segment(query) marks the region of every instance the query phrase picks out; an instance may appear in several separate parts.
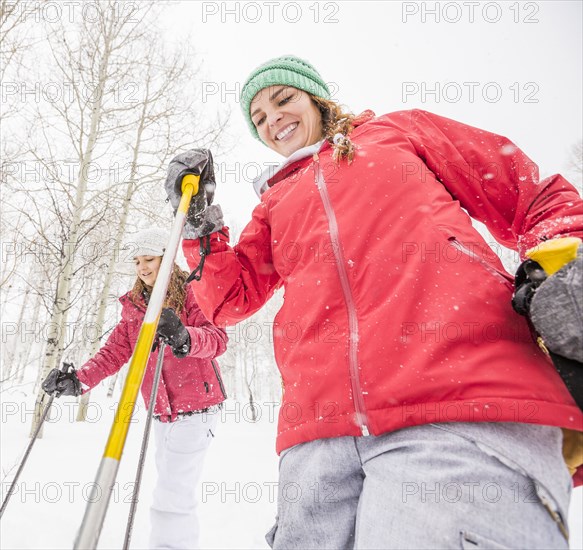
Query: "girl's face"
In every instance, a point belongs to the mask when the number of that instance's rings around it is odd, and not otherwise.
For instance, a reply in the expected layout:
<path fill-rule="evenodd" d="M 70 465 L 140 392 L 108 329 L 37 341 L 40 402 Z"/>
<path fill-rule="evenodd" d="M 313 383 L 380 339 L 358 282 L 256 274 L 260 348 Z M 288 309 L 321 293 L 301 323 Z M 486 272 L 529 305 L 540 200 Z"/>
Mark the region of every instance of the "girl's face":
<path fill-rule="evenodd" d="M 253 99 L 250 108 L 251 118 L 261 139 L 268 147 L 286 157 L 299 149 L 313 144 L 322 139 L 322 119 L 320 111 L 305 92 L 289 86 L 277 85 L 265 88 L 259 91 Z"/>
<path fill-rule="evenodd" d="M 139 278 L 148 286 L 153 287 L 157 277 L 162 260 L 162 256 L 137 256 L 135 259 L 136 272 Z"/>

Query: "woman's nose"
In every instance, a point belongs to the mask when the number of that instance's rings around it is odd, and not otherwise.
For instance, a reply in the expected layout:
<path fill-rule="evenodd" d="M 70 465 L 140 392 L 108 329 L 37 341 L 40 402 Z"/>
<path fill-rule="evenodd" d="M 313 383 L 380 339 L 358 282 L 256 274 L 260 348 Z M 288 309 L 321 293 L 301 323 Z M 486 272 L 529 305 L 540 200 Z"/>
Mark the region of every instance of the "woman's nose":
<path fill-rule="evenodd" d="M 282 118 L 282 114 L 280 112 L 276 111 L 269 115 L 268 116 L 268 122 L 270 127 L 271 127 L 275 124 Z"/>

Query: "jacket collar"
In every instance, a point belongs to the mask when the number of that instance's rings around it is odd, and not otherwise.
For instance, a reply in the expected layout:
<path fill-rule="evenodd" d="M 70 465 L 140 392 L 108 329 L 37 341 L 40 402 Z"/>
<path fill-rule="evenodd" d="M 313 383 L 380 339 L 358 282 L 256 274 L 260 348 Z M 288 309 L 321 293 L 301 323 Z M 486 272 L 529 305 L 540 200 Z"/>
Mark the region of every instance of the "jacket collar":
<path fill-rule="evenodd" d="M 300 149 L 296 151 L 277 166 L 268 166 L 253 182 L 253 186 L 256 193 L 259 197 L 271 186 L 278 181 L 280 181 L 296 170 L 299 166 L 292 166 L 298 161 L 310 156 L 319 151 L 326 140 L 322 140 L 312 145 Z M 277 175 L 276 181 L 273 181 Z"/>
<path fill-rule="evenodd" d="M 300 149 L 296 151 L 277 166 L 268 166 L 253 182 L 254 189 L 258 197 L 276 183 L 287 177 L 300 167 L 301 163 L 297 162 L 313 155 L 329 144 L 324 138 L 322 140 L 314 144 Z M 355 128 L 375 117 L 375 113 L 370 110 L 365 110 L 354 119 L 353 124 Z"/>
<path fill-rule="evenodd" d="M 131 295 L 131 291 L 128 291 L 118 299 L 122 306 L 130 305 L 140 311 L 145 312 L 149 303 L 150 295 L 147 293 L 142 294 L 139 300 L 139 303 L 137 303 L 132 299 Z M 192 299 L 192 295 L 189 286 L 187 286 L 186 291 L 185 301 L 184 303 L 186 309 L 189 305 Z"/>
<path fill-rule="evenodd" d="M 129 291 L 123 295 L 118 299 L 122 306 L 130 305 L 139 310 L 145 312 L 147 308 L 148 301 L 146 300 L 144 296 L 140 297 L 139 303 L 137 303 L 132 299 L 131 295 L 131 291 Z"/>

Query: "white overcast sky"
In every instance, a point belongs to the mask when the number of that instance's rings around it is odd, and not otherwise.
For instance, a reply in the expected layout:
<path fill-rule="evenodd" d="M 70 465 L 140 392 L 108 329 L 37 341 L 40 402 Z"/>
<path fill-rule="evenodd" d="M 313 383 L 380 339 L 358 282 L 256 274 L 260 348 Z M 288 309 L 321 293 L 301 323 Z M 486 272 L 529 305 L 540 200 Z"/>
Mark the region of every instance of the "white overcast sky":
<path fill-rule="evenodd" d="M 284 54 L 294 54 L 310 61 L 333 88 L 335 98 L 356 113 L 368 108 L 380 114 L 403 109 L 421 108 L 509 137 L 539 165 L 544 175 L 565 171 L 570 149 L 582 136 L 582 1 L 552 1 L 536 2 L 401 2 L 397 1 L 319 2 L 178 2 L 166 7 L 162 23 L 166 31 L 164 41 L 186 36 L 203 60 L 203 89 L 209 112 L 229 107 L 234 111 L 228 133 L 236 147 L 229 155 L 215 157 L 219 168 L 241 166 L 241 176 L 219 177 L 216 198 L 226 212 L 227 222 L 246 223 L 257 200 L 248 180 L 264 164 L 278 161 L 282 158 L 251 138 L 239 110 L 237 93 L 249 72 L 263 61 Z M 430 93 L 439 86 L 439 95 Z"/>

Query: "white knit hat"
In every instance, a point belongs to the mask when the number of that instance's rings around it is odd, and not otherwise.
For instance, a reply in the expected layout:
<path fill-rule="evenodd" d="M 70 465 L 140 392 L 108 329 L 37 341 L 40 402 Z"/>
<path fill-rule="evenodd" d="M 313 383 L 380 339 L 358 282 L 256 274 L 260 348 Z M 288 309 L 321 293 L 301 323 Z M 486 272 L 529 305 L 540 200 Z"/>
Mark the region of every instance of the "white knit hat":
<path fill-rule="evenodd" d="M 134 257 L 141 256 L 163 256 L 170 236 L 169 232 L 160 228 L 155 227 L 147 229 L 141 230 L 127 241 L 126 246 Z"/>

